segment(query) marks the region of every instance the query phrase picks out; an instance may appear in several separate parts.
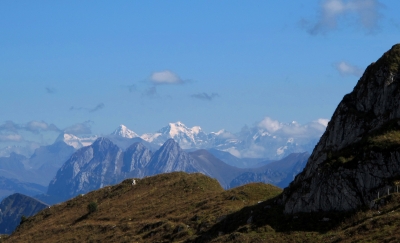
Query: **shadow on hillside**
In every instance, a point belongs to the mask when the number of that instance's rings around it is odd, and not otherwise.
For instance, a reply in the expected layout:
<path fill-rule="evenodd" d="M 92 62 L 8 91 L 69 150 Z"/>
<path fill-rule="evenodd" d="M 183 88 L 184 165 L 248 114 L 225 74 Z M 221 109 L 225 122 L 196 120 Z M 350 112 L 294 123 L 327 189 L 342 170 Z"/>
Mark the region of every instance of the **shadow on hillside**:
<path fill-rule="evenodd" d="M 74 225 L 82 221 L 87 219 L 90 213 L 87 213 L 77 219 L 71 224 Z"/>
<path fill-rule="evenodd" d="M 328 212 L 310 213 L 286 214 L 283 213 L 283 207 L 274 203 L 276 198 L 273 198 L 255 205 L 246 207 L 234 213 L 227 215 L 225 219 L 215 224 L 208 230 L 195 239 L 194 242 L 206 242 L 218 237 L 219 236 L 234 233 L 234 232 L 247 233 L 254 231 L 259 233 L 264 232 L 279 232 L 302 231 L 310 231 L 324 233 L 337 227 L 345 220 L 353 215 L 355 212 Z"/>

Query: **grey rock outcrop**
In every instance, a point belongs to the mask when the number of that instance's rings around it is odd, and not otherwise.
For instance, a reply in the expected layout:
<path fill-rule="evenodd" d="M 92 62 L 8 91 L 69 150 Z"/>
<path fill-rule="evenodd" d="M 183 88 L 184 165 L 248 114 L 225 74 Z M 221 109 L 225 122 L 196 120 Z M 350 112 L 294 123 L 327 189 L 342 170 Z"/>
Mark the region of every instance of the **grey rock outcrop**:
<path fill-rule="evenodd" d="M 168 139 L 161 148 L 157 151 L 155 153 L 147 167 L 146 174 L 151 175 L 176 171 L 194 172 L 198 172 L 195 165 L 195 162 L 192 157 L 191 157 L 181 149 L 178 143 L 173 139 Z"/>
<path fill-rule="evenodd" d="M 123 160 L 123 164 L 122 171 L 126 173 L 128 177 L 128 175 L 132 177 L 144 177 L 145 175 L 145 169 L 150 161 L 152 156 L 153 155 L 151 151 L 145 147 L 142 143 L 135 143 L 128 147 L 127 149 L 124 153 Z"/>
<path fill-rule="evenodd" d="M 91 145 L 80 149 L 67 160 L 57 173 L 56 177 L 50 182 L 47 194 L 52 198 L 48 199 L 43 198 L 42 200 L 47 200 L 52 203 L 66 200 L 79 194 L 83 194 L 106 186 L 115 184 L 129 177 L 143 177 L 145 168 L 151 159 L 152 153 L 146 147 L 139 143 L 133 143 L 125 152 L 107 138 L 99 138 Z"/>
<path fill-rule="evenodd" d="M 305 168 L 284 191 L 279 201 L 285 205 L 285 213 L 325 211 L 347 211 L 369 206 L 377 196 L 377 192 L 384 191 L 387 187 L 396 183 L 400 175 L 400 140 L 397 136 L 400 129 L 400 45 L 396 44 L 376 62 L 369 65 L 351 93 L 344 96 L 334 113 L 325 132 L 311 155 Z"/>
<path fill-rule="evenodd" d="M 58 171 L 56 177 L 50 182 L 48 190 L 48 195 L 57 195 L 60 201 L 71 198 L 76 195 L 100 188 L 105 185 L 116 184 L 116 179 L 115 174 L 119 174 L 123 163 L 122 150 L 111 142 L 109 139 L 103 138 L 98 138 L 91 146 L 83 147 L 71 156 Z"/>
<path fill-rule="evenodd" d="M 60 202 L 81 194 L 109 185 L 115 184 L 127 178 L 141 178 L 158 174 L 176 171 L 181 171 L 189 173 L 198 172 L 217 179 L 224 188 L 229 188 L 231 180 L 248 171 L 255 173 L 259 168 L 249 168 L 247 169 L 239 168 L 229 165 L 218 159 L 206 150 L 199 150 L 188 153 L 182 150 L 178 143 L 172 139 L 167 140 L 162 147 L 153 154 L 146 146 L 140 143 L 134 143 L 124 151 L 107 138 L 99 138 L 91 145 L 80 149 L 71 156 L 58 171 L 56 176 L 49 185 L 47 194 L 35 197 L 50 204 Z M 281 161 L 277 161 L 268 165 L 270 169 L 278 171 L 282 169 L 284 173 L 279 172 L 274 181 L 276 183 L 283 181 L 288 178 L 293 179 L 292 170 L 296 168 L 297 159 L 301 157 L 305 161 L 308 154 L 304 153 L 303 155 L 292 155 L 288 157 L 287 162 Z M 256 182 L 251 178 L 246 178 L 246 182 Z M 235 186 L 241 185 L 243 181 L 238 181 Z"/>

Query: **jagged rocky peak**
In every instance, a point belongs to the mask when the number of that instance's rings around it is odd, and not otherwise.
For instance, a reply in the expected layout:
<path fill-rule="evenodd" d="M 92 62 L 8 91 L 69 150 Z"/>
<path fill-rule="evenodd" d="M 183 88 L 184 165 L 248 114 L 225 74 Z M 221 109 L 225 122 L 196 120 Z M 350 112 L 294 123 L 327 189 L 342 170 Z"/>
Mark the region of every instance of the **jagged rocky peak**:
<path fill-rule="evenodd" d="M 113 146 L 117 146 L 115 145 L 114 145 L 110 139 L 103 137 L 99 137 L 101 138 L 96 139 L 92 145 L 91 145 L 95 150 L 99 151 L 106 150 L 110 147 Z"/>
<path fill-rule="evenodd" d="M 184 152 L 183 151 L 179 145 L 175 140 L 171 138 L 166 141 L 155 154 L 163 157 L 165 156 L 176 155 L 182 152 Z"/>
<path fill-rule="evenodd" d="M 155 152 L 149 163 L 147 174 L 156 174 L 168 172 L 177 171 L 193 172 L 197 171 L 195 167 L 193 158 L 192 158 L 180 148 L 179 144 L 173 139 L 168 139 L 164 144 L 159 150 Z"/>
<path fill-rule="evenodd" d="M 376 62 L 369 65 L 351 93 L 347 94 L 339 104 L 332 117 L 325 132 L 311 155 L 305 168 L 284 191 L 281 198 L 281 203 L 285 204 L 285 213 L 320 211 L 329 211 L 333 210 L 342 211 L 354 210 L 360 207 L 373 205 L 378 193 L 382 192 L 396 182 L 396 177 L 400 176 L 400 75 L 399 71 L 400 61 L 400 45 L 396 44 Z"/>
<path fill-rule="evenodd" d="M 127 128 L 125 125 L 121 124 L 111 135 L 120 136 L 120 137 L 129 138 L 133 138 L 138 137 L 140 136 L 133 131 Z"/>
<path fill-rule="evenodd" d="M 137 142 L 128 147 L 124 153 L 123 166 L 122 170 L 128 172 L 134 171 L 136 169 L 142 169 L 147 165 L 151 158 L 152 154 L 152 152 L 141 143 Z M 140 170 L 135 176 L 139 176 L 142 177 L 143 175 Z"/>

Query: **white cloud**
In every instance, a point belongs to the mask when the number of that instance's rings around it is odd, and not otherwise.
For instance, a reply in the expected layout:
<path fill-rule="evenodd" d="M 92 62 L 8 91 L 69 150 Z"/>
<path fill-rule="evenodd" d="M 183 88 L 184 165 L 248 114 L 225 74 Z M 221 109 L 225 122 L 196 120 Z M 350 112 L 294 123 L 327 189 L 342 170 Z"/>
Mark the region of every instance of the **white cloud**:
<path fill-rule="evenodd" d="M 23 139 L 21 135 L 17 134 L 0 134 L 0 141 L 3 142 L 18 142 L 23 141 Z"/>
<path fill-rule="evenodd" d="M 274 120 L 269 117 L 265 117 L 258 125 L 260 127 L 265 129 L 269 132 L 271 133 L 275 132 L 280 129 L 282 128 L 283 124 L 282 124 L 276 120 Z"/>
<path fill-rule="evenodd" d="M 352 65 L 346 62 L 343 61 L 335 64 L 334 65 L 337 70 L 342 76 L 346 76 L 353 75 L 359 77 L 363 74 L 363 70 L 360 68 L 354 65 Z"/>
<path fill-rule="evenodd" d="M 320 118 L 316 120 L 316 124 L 317 123 L 322 125 L 326 128 L 330 120 L 328 119 Z"/>
<path fill-rule="evenodd" d="M 233 148 L 229 148 L 225 150 L 225 151 L 230 153 L 231 154 L 236 157 L 241 158 L 241 154 L 237 149 Z"/>
<path fill-rule="evenodd" d="M 378 0 L 323 0 L 320 9 L 319 17 L 316 23 L 311 26 L 308 26 L 309 33 L 314 35 L 328 32 L 328 31 L 336 29 L 338 26 L 338 21 L 344 18 L 348 19 L 355 16 L 356 18 L 355 24 L 360 26 L 369 32 L 371 32 L 377 29 L 378 23 L 380 17 L 379 10 L 382 5 Z"/>
<path fill-rule="evenodd" d="M 5 123 L 0 125 L 0 130 L 15 132 L 24 130 L 27 131 L 34 133 L 38 133 L 42 131 L 53 131 L 58 132 L 61 130 L 58 128 L 53 124 L 49 124 L 43 121 L 31 121 L 26 124 L 18 124 L 12 121 L 6 121 Z"/>
<path fill-rule="evenodd" d="M 217 132 L 212 132 L 210 133 L 214 134 L 218 136 L 218 138 L 223 139 L 235 139 L 236 137 L 236 136 L 229 132 L 223 129 Z"/>
<path fill-rule="evenodd" d="M 318 137 L 322 135 L 326 128 L 329 121 L 328 119 L 321 118 L 309 123 L 302 125 L 295 121 L 288 123 L 284 123 L 274 120 L 269 117 L 265 117 L 258 125 L 259 128 L 266 129 L 269 133 L 273 134 L 277 134 L 277 135 L 286 137 L 287 136 L 298 138 L 307 138 Z"/>
<path fill-rule="evenodd" d="M 47 124 L 46 122 L 42 121 L 32 121 L 28 123 L 27 123 L 25 127 L 25 129 L 29 131 L 34 133 L 38 133 L 41 131 L 54 131 L 59 132 L 60 130 L 53 124 Z"/>
<path fill-rule="evenodd" d="M 153 72 L 150 77 L 150 81 L 154 83 L 155 84 L 180 84 L 185 82 L 176 74 L 168 70 L 164 70 L 164 71 L 157 72 Z"/>

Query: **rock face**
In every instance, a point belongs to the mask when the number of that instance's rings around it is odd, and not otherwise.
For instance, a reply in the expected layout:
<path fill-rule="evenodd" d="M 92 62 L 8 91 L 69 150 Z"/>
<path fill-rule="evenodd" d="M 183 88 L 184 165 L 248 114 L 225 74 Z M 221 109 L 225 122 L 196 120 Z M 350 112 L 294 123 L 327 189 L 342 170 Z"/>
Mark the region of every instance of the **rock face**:
<path fill-rule="evenodd" d="M 126 172 L 129 176 L 134 177 L 144 177 L 145 175 L 145 169 L 149 163 L 152 157 L 152 152 L 148 149 L 141 143 L 133 143 L 124 153 L 123 160 L 123 164 L 122 171 Z"/>
<path fill-rule="evenodd" d="M 188 153 L 182 150 L 178 143 L 173 139 L 167 140 L 164 145 L 153 154 L 146 146 L 140 143 L 134 143 L 124 151 L 107 138 L 99 138 L 91 145 L 80 149 L 70 157 L 59 170 L 56 176 L 50 183 L 48 188 L 47 195 L 40 195 L 35 197 L 50 204 L 57 203 L 102 187 L 115 184 L 127 178 L 141 178 L 158 174 L 179 171 L 190 173 L 199 172 L 217 179 L 224 188 L 231 188 L 230 183 L 233 179 L 246 172 L 258 172 L 259 168 L 250 168 L 244 169 L 231 166 L 218 159 L 206 150 L 199 150 Z M 284 160 L 275 162 L 268 165 L 269 171 L 273 171 L 267 175 L 278 174 L 273 181 L 275 184 L 288 178 L 293 179 L 293 174 L 285 172 L 281 173 L 280 168 L 287 172 L 286 163 L 290 171 L 295 167 L 291 161 L 293 161 L 292 157 L 298 158 L 294 155 L 287 158 L 288 164 Z M 247 178 L 245 182 L 256 182 L 261 181 L 251 178 Z M 244 184 L 240 179 L 234 186 L 238 186 Z M 303 157 L 309 155 L 305 153 Z M 270 182 L 266 180 L 262 182 Z"/>
<path fill-rule="evenodd" d="M 176 171 L 194 172 L 198 172 L 198 169 L 196 169 L 195 162 L 192 157 L 191 157 L 180 148 L 179 144 L 172 139 L 168 139 L 164 144 L 154 155 L 149 163 L 146 173 L 148 175 L 153 175 L 161 173 L 166 173 Z"/>
<path fill-rule="evenodd" d="M 62 201 L 83 193 L 117 183 L 128 177 L 142 177 L 144 174 L 144 169 L 150 160 L 152 153 L 140 143 L 136 143 L 131 146 L 124 152 L 107 138 L 98 138 L 92 145 L 82 148 L 72 155 L 70 159 L 66 161 L 57 173 L 56 177 L 50 182 L 47 194 L 53 197 L 53 202 Z"/>
<path fill-rule="evenodd" d="M 0 234 L 9 234 L 13 232 L 16 227 L 20 224 L 22 216 L 28 217 L 33 215 L 45 208 L 49 206 L 37 200 L 19 193 L 14 194 L 9 196 L 0 202 Z"/>
<path fill-rule="evenodd" d="M 387 192 L 387 188 L 397 183 L 400 175 L 400 48 L 400 44 L 396 44 L 376 62 L 369 66 L 351 93 L 344 96 L 334 113 L 324 133 L 309 159 L 305 168 L 284 191 L 280 200 L 285 206 L 285 213 L 324 211 L 346 211 L 372 205 L 377 196 L 377 192 Z"/>

